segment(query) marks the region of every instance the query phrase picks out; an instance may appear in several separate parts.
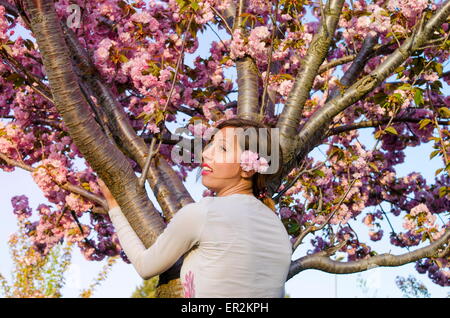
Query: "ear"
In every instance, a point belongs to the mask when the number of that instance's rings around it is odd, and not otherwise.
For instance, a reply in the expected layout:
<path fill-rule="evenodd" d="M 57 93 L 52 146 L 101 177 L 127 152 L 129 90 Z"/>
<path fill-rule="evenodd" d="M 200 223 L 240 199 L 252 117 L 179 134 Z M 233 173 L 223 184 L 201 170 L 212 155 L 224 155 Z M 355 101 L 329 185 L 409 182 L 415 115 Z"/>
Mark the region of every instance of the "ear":
<path fill-rule="evenodd" d="M 249 171 L 245 171 L 241 169 L 241 177 L 245 179 L 248 179 L 252 177 L 252 176 L 257 172 L 253 170 Z"/>

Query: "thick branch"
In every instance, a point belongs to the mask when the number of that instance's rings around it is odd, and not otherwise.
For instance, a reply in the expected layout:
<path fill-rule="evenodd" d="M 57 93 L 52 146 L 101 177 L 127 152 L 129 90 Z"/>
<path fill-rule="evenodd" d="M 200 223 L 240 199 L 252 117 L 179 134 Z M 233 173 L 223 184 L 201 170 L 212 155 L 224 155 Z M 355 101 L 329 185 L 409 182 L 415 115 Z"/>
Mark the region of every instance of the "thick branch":
<path fill-rule="evenodd" d="M 123 153 L 134 160 L 142 167 L 147 151 L 147 147 L 142 138 L 137 136 L 134 130 L 131 126 L 126 115 L 108 87 L 106 87 L 90 61 L 89 54 L 82 48 L 73 32 L 62 21 L 61 24 L 66 36 L 66 42 L 70 50 L 76 61 L 74 66 L 78 73 L 84 80 L 81 84 L 83 89 L 89 93 L 94 95 L 103 107 L 98 109 L 92 107 L 93 110 L 98 112 L 97 118 L 100 124 L 106 132 L 109 132 L 108 127 L 110 126 L 105 127 L 102 123 L 112 124 L 113 131 L 116 143 Z M 152 189 L 154 189 L 153 185 L 159 182 L 158 189 L 155 193 L 157 199 L 164 212 L 166 221 L 171 219 L 176 211 L 186 204 L 193 202 L 192 198 L 187 191 L 176 173 L 163 158 L 159 159 L 165 161 L 160 163 L 159 167 L 161 171 L 157 172 L 152 170 L 156 169 L 155 165 L 150 166 L 152 173 L 147 176 Z M 13 6 L 8 4 L 7 8 L 7 12 L 15 17 L 20 15 L 19 10 Z M 175 178 L 164 182 L 163 178 L 155 180 L 151 177 L 159 175 L 166 176 L 166 179 Z M 109 119 L 106 123 L 104 119 L 105 109 L 107 114 Z M 189 111 L 186 107 L 180 111 Z M 1 5 L 4 0 L 0 0 Z M 32 89 L 36 89 L 33 85 Z"/>
<path fill-rule="evenodd" d="M 341 65 L 346 64 L 353 61 L 357 56 L 357 54 L 350 54 L 352 55 L 347 55 L 324 64 L 320 67 L 318 73 L 320 74 L 325 72 L 337 66 Z M 393 47 L 394 43 L 390 43 L 382 45 L 380 44 L 374 46 L 372 52 L 369 56 L 369 58 L 376 56 L 390 54 L 395 51 L 396 48 Z M 446 37 L 442 37 L 434 39 L 427 42 L 418 49 L 422 50 L 430 45 L 434 45 L 438 43 L 442 43 L 446 41 Z"/>
<path fill-rule="evenodd" d="M 356 80 L 358 76 L 364 68 L 365 64 L 372 53 L 374 47 L 378 40 L 378 35 L 372 36 L 373 35 L 368 35 L 363 42 L 362 47 L 360 51 L 357 55 L 355 59 L 340 81 L 340 84 L 345 87 L 351 85 Z M 339 87 L 331 92 L 327 99 L 327 101 L 331 100 L 339 94 Z"/>
<path fill-rule="evenodd" d="M 147 196 L 144 189 L 137 187 L 138 180 L 127 158 L 119 151 L 115 145 L 111 144 L 94 119 L 90 109 L 78 85 L 78 81 L 71 62 L 68 49 L 64 40 L 60 23 L 55 11 L 53 0 L 26 0 L 27 12 L 31 18 L 32 30 L 40 50 L 52 93 L 55 101 L 55 105 L 67 126 L 70 134 L 78 148 L 93 169 L 106 184 L 121 207 L 131 225 L 146 247 L 150 247 L 165 227 L 163 220 Z"/>
<path fill-rule="evenodd" d="M 323 140 L 327 128 L 335 116 L 361 99 L 382 83 L 385 79 L 391 75 L 395 69 L 403 63 L 410 55 L 424 44 L 432 34 L 434 30 L 444 22 L 450 13 L 450 0 L 447 0 L 437 12 L 430 19 L 424 27 L 422 23 L 417 25 L 413 35 L 405 40 L 403 44 L 371 73 L 359 80 L 340 95 L 328 102 L 311 116 L 303 127 L 300 133 L 295 139 L 293 150 L 284 153 L 285 166 L 283 164 L 283 176 L 288 174 L 292 167 L 298 164 L 309 152 L 312 149 Z"/>
<path fill-rule="evenodd" d="M 234 28 L 234 21 L 236 17 L 236 6 L 234 2 L 232 1 L 231 1 L 229 6 L 222 12 L 222 16 L 224 17 L 226 22 L 228 25 L 228 26 L 232 31 Z"/>
<path fill-rule="evenodd" d="M 327 15 L 322 17 L 322 22 L 318 33 L 315 35 L 303 61 L 300 69 L 296 77 L 294 85 L 278 121 L 277 126 L 280 130 L 280 141 L 283 153 L 289 153 L 293 151 L 293 142 L 294 138 L 298 133 L 298 128 L 301 116 L 305 103 L 309 97 L 311 89 L 320 66 L 326 57 L 330 46 L 332 42 L 342 9 L 345 0 L 329 0 L 325 14 Z M 273 192 L 277 189 L 271 189 Z"/>
<path fill-rule="evenodd" d="M 236 61 L 238 89 L 238 99 L 237 116 L 245 119 L 262 120 L 259 116 L 259 90 L 258 86 L 259 80 L 257 67 L 252 57 L 244 56 Z M 246 0 L 239 0 L 236 15 L 236 21 L 233 27 L 241 29 L 241 33 L 244 37 L 246 34 L 245 25 L 243 25 L 243 18 L 242 14 L 245 13 L 246 7 Z"/>
<path fill-rule="evenodd" d="M 237 115 L 242 118 L 247 119 L 260 120 L 259 115 L 259 101 L 258 74 L 254 60 L 250 57 L 247 56 L 236 61 L 237 74 L 238 80 L 238 100 Z"/>
<path fill-rule="evenodd" d="M 374 256 L 367 259 L 347 262 L 340 262 L 330 259 L 326 254 L 321 252 L 314 254 L 302 257 L 297 260 L 292 262 L 288 276 L 288 280 L 300 272 L 309 269 L 317 269 L 329 273 L 344 274 L 360 272 L 377 266 L 390 267 L 395 267 L 410 263 L 424 258 L 435 257 L 439 257 L 443 253 L 439 253 L 439 249 L 445 245 L 450 243 L 450 228 L 447 228 L 443 235 L 437 240 L 425 247 L 400 255 L 394 255 L 387 253 Z"/>
<path fill-rule="evenodd" d="M 4 63 L 10 67 L 16 74 L 21 75 L 25 78 L 26 83 L 32 89 L 50 102 L 53 103 L 53 102 L 50 90 L 47 85 L 46 85 L 38 78 L 27 70 L 20 64 L 4 49 L 0 49 L 0 55 Z M 34 86 L 33 83 L 37 83 L 37 86 Z"/>
<path fill-rule="evenodd" d="M 357 123 L 331 128 L 329 132 L 326 134 L 325 138 L 345 132 L 350 131 L 355 129 L 377 127 L 386 124 L 390 121 L 390 117 L 385 118 L 378 120 L 374 120 L 362 121 Z M 418 123 L 425 118 L 398 117 L 397 118 L 393 118 L 392 122 L 401 122 Z M 450 121 L 439 120 L 437 124 L 444 125 L 450 125 Z"/>
<path fill-rule="evenodd" d="M 96 212 L 103 213 L 107 213 L 108 209 L 108 205 L 105 199 L 99 196 L 88 191 L 83 188 L 69 183 L 59 184 L 55 181 L 54 181 L 60 187 L 65 190 L 78 194 L 88 200 L 96 203 L 100 205 L 103 209 L 96 209 Z M 4 154 L 0 152 L 0 159 L 6 162 L 7 165 L 18 167 L 22 169 L 27 171 L 32 172 L 37 169 L 22 162 L 9 158 Z"/>
<path fill-rule="evenodd" d="M 89 85 L 97 98 L 98 103 L 101 105 L 108 119 L 108 123 L 117 143 L 120 148 L 124 149 L 126 154 L 139 164 L 141 168 L 145 166 L 145 160 L 148 153 L 148 148 L 143 138 L 137 135 L 130 122 L 123 108 L 114 96 L 109 88 L 105 85 L 100 76 L 92 64 L 89 57 L 81 46 L 72 30 L 65 27 L 66 40 L 78 66 L 79 66 L 82 77 Z M 163 157 L 157 154 L 157 159 L 152 161 L 148 171 L 147 178 L 156 198 L 164 213 L 166 221 L 169 221 L 178 210 L 186 204 L 194 201 L 176 173 Z"/>

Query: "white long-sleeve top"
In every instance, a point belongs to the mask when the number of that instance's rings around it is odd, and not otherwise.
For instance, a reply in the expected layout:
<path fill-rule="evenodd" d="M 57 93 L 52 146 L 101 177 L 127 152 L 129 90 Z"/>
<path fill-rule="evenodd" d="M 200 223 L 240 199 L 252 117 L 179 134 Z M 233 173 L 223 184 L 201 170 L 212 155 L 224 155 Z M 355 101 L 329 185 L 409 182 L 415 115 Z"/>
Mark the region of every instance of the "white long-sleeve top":
<path fill-rule="evenodd" d="M 184 297 L 210 298 L 215 297 L 226 298 L 243 297 L 285 297 L 284 287 L 291 261 L 292 245 L 283 224 L 277 215 L 253 195 L 239 194 L 219 197 L 204 197 L 198 202 L 187 204 L 178 211 L 152 246 L 147 249 L 134 231 L 119 207 L 109 210 L 109 215 L 118 235 L 119 241 L 126 255 L 140 276 L 145 279 L 161 274 L 172 266 L 181 257 L 185 255 L 180 273 L 180 277 L 184 290 Z"/>

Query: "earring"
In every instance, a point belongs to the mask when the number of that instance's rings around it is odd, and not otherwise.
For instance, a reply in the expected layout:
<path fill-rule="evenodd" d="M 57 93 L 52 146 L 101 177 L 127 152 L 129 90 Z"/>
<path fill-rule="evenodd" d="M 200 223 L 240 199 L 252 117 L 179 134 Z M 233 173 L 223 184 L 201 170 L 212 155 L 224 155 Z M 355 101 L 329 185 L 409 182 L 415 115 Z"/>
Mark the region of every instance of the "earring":
<path fill-rule="evenodd" d="M 267 187 L 264 187 L 260 192 L 258 196 L 258 198 L 263 198 L 268 196 Z"/>

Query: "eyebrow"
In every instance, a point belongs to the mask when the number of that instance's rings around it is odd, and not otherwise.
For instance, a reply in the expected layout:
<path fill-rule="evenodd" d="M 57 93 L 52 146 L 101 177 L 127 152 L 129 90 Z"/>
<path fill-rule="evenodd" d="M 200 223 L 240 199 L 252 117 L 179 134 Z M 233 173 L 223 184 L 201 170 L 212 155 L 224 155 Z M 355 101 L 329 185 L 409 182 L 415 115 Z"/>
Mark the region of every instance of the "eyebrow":
<path fill-rule="evenodd" d="M 223 138 L 218 139 L 217 142 L 224 141 L 226 145 L 230 146 L 230 145 L 226 139 L 222 137 Z M 213 136 L 208 143 L 208 144 L 215 140 L 217 140 L 213 138 L 216 136 Z"/>
<path fill-rule="evenodd" d="M 217 142 L 224 141 L 226 145 L 230 145 L 228 141 L 224 138 L 222 138 L 218 140 L 219 141 Z"/>

